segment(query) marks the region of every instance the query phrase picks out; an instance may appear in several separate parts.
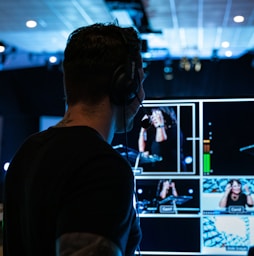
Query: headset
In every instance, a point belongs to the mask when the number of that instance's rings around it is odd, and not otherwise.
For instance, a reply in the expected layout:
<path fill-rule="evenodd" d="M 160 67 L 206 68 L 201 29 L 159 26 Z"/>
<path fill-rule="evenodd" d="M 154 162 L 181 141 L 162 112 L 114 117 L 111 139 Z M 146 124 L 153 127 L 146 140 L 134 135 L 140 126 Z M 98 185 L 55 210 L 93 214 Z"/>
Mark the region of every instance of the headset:
<path fill-rule="evenodd" d="M 128 50 L 126 62 L 124 65 L 119 65 L 115 70 L 113 74 L 112 79 L 110 86 L 109 92 L 110 98 L 113 103 L 117 105 L 129 105 L 135 99 L 140 88 L 140 79 L 137 64 L 135 60 L 134 48 L 127 40 L 124 34 L 120 30 L 120 34 L 127 49 Z"/>

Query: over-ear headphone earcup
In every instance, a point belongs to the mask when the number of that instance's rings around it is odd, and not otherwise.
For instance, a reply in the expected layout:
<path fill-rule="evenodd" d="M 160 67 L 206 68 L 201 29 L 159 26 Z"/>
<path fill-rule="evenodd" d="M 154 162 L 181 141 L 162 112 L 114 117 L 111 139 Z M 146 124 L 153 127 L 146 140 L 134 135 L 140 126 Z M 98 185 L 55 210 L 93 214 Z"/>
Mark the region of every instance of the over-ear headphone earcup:
<path fill-rule="evenodd" d="M 110 98 L 113 103 L 117 105 L 127 105 L 131 103 L 134 100 L 139 89 L 139 82 L 136 74 L 133 75 L 133 80 L 132 77 L 131 72 L 127 72 L 125 66 L 121 65 L 116 68 L 116 69 L 113 75 L 110 87 Z"/>

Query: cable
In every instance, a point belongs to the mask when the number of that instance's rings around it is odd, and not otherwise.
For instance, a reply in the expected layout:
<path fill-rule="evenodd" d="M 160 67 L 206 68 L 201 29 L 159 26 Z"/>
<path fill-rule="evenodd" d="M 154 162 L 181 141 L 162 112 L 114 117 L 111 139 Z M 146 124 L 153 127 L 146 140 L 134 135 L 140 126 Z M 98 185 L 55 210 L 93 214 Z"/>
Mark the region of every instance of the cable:
<path fill-rule="evenodd" d="M 125 148 L 126 158 L 128 162 L 130 162 L 129 159 L 128 144 L 128 137 L 127 132 L 126 117 L 126 104 L 124 104 L 123 109 L 123 117 L 124 121 L 123 119 L 124 124 L 124 128 L 125 140 Z"/>

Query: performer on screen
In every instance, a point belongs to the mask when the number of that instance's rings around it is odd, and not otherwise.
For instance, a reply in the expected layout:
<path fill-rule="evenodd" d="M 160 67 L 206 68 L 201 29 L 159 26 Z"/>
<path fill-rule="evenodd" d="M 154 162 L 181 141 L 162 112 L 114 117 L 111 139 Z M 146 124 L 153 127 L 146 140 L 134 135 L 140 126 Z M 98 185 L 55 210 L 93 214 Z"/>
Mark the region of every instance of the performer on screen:
<path fill-rule="evenodd" d="M 171 196 L 177 197 L 178 195 L 178 193 L 175 184 L 176 183 L 169 179 L 162 179 L 158 181 L 156 196 L 159 201 L 166 198 L 167 197 L 173 195 Z"/>
<path fill-rule="evenodd" d="M 229 181 L 226 187 L 224 194 L 219 203 L 219 206 L 225 208 L 229 207 L 230 206 L 243 206 L 245 209 L 246 205 L 253 208 L 254 203 L 249 187 L 246 183 L 244 187 L 245 193 L 243 192 L 242 187 L 241 181 L 237 179 L 233 179 Z"/>
<path fill-rule="evenodd" d="M 151 164 L 147 168 L 158 171 L 177 171 L 177 131 L 178 133 L 177 124 L 177 120 L 175 112 L 172 107 L 159 107 L 152 109 L 152 113 L 150 117 L 151 125 L 149 128 L 141 128 L 139 135 L 138 144 L 139 152 L 141 152 L 144 157 L 152 156 L 154 155 L 162 157 L 162 161 L 156 161 Z M 183 134 L 180 129 L 180 152 L 181 170 L 182 172 L 186 171 L 186 165 L 184 161 L 183 146 L 184 139 Z M 143 118 L 149 118 L 146 114 Z"/>

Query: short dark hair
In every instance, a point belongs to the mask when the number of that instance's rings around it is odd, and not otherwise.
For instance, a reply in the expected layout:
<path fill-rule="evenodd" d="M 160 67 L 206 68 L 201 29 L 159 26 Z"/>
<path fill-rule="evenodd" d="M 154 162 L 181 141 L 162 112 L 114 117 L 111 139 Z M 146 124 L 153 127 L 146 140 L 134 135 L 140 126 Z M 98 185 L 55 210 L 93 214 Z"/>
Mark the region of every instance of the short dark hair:
<path fill-rule="evenodd" d="M 63 67 L 64 75 L 64 85 L 66 100 L 67 104 L 71 105 L 83 101 L 91 104 L 95 104 L 108 94 L 113 75 L 118 66 L 122 65 L 126 65 L 130 52 L 135 56 L 132 56 L 138 67 L 142 67 L 140 54 L 141 50 L 141 41 L 138 33 L 133 27 L 124 28 L 111 23 L 105 24 L 97 23 L 92 25 L 78 28 L 71 33 L 67 41 L 67 44 L 64 53 Z"/>

